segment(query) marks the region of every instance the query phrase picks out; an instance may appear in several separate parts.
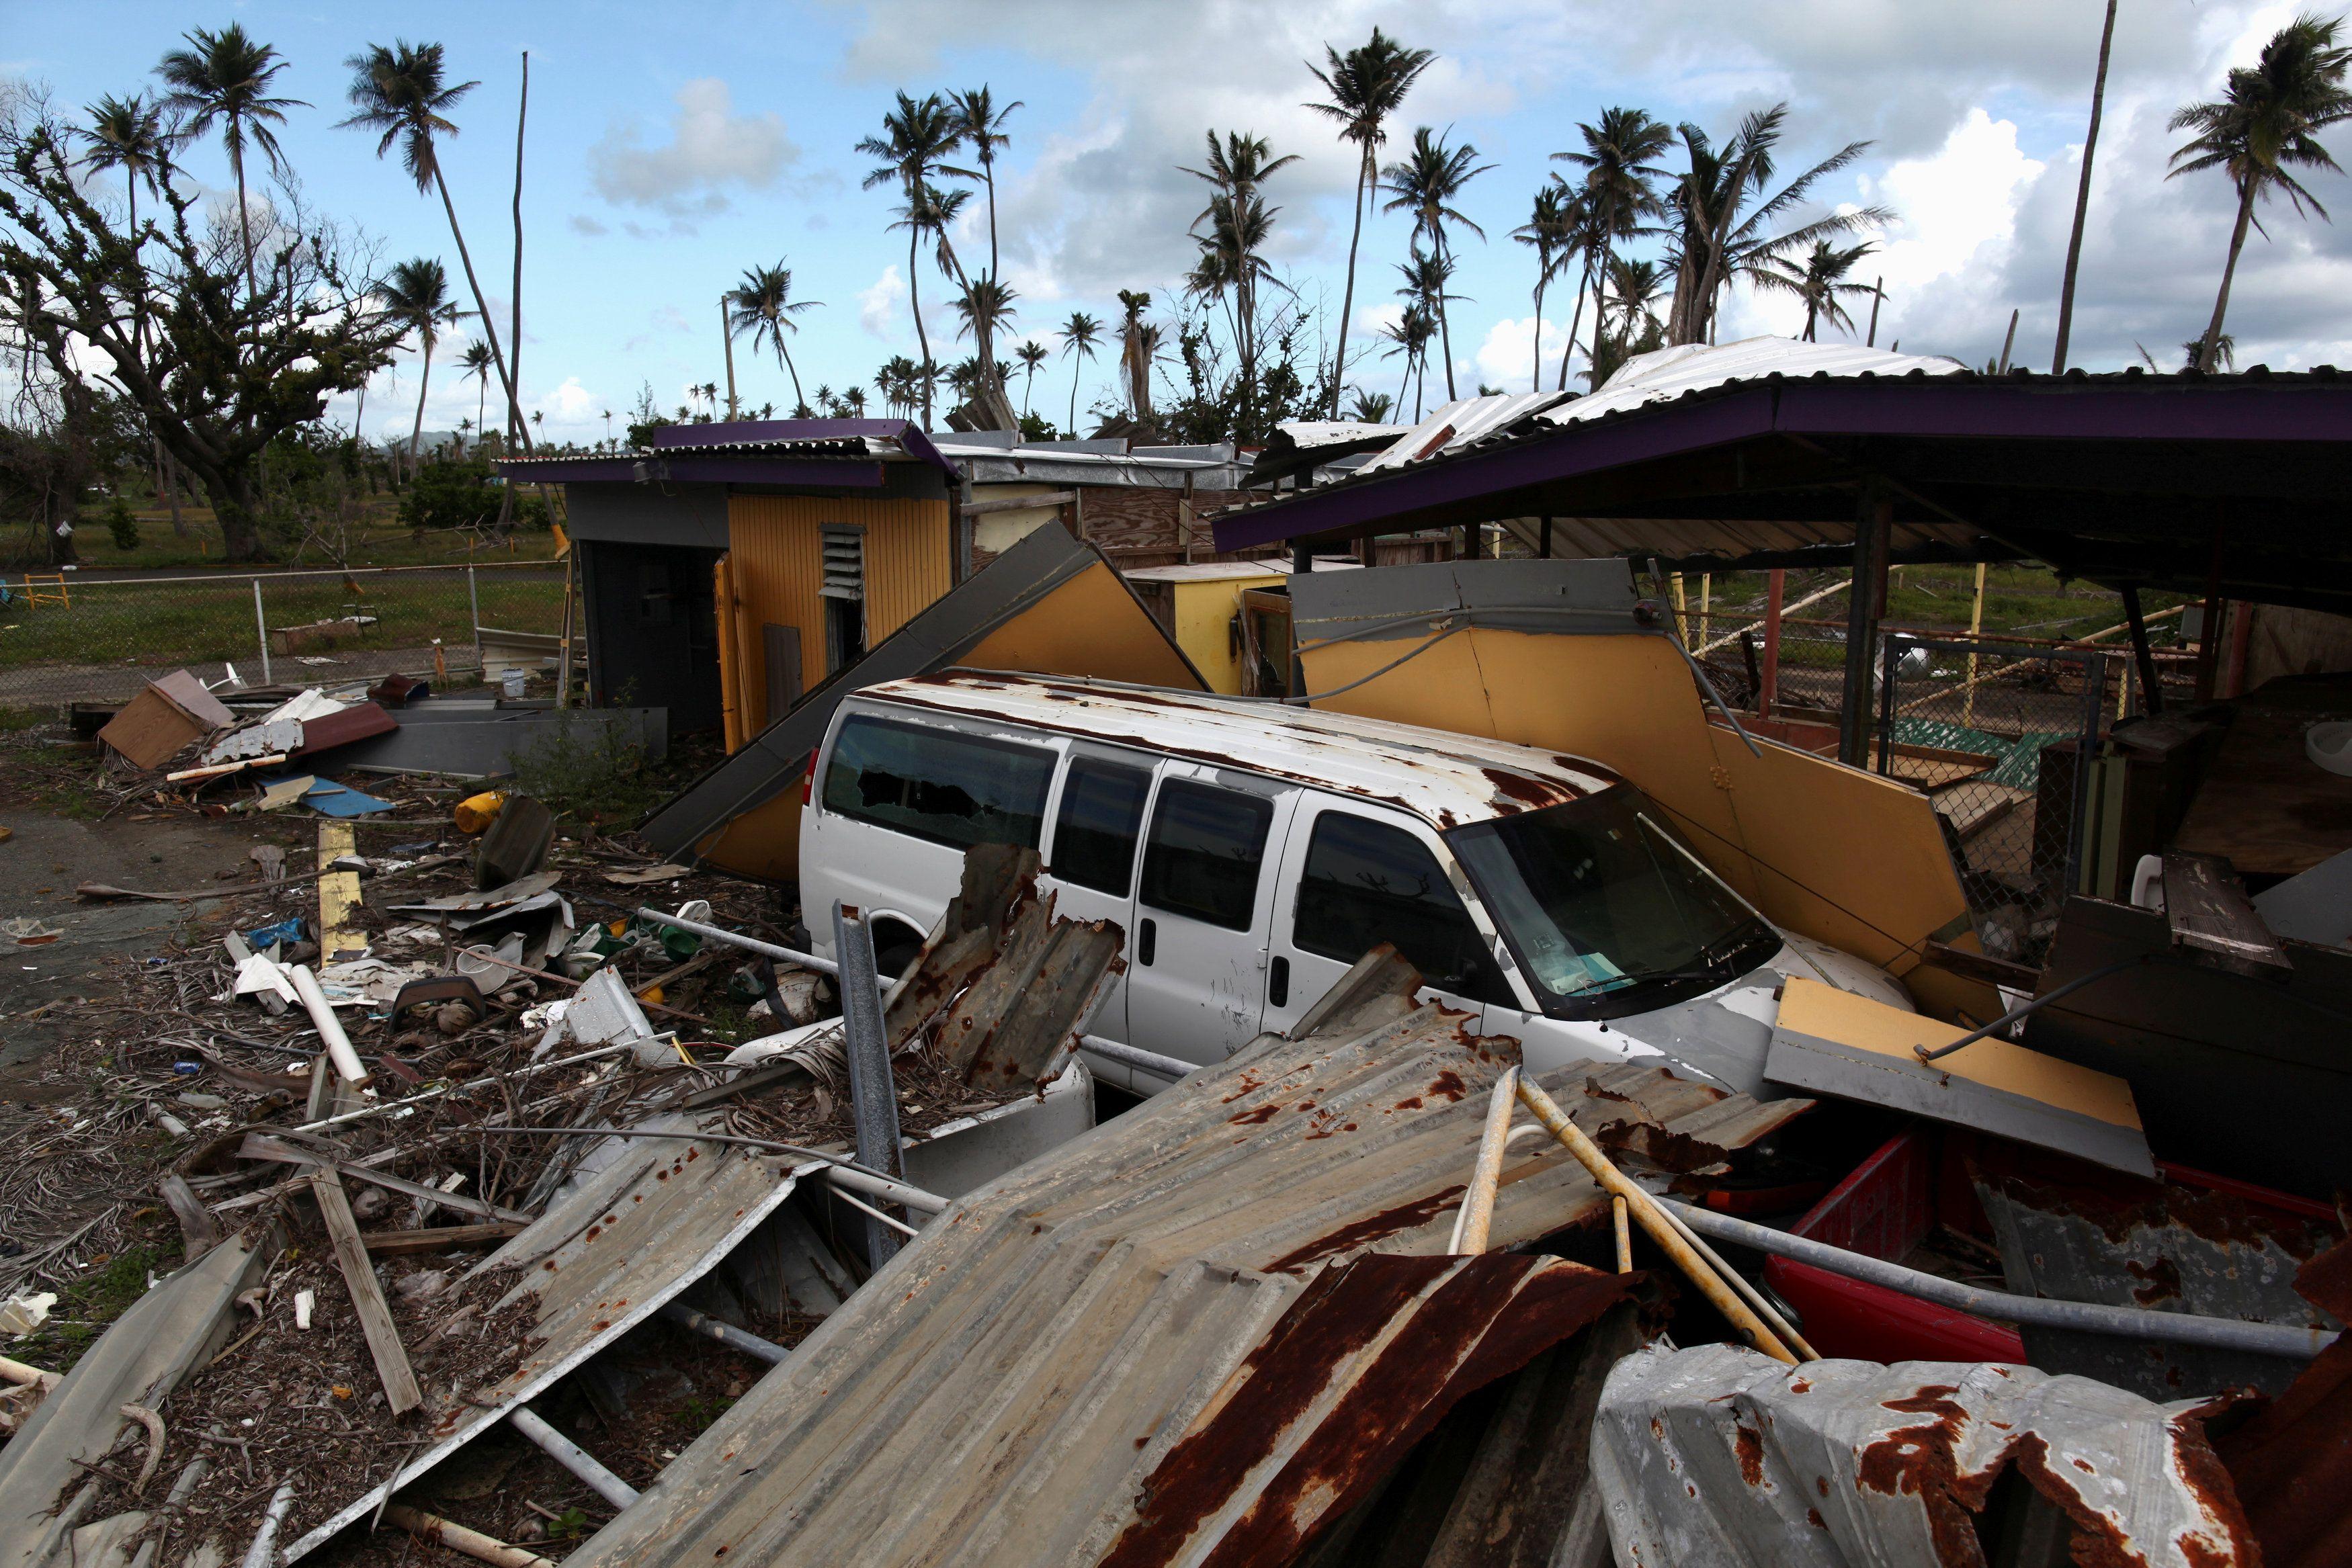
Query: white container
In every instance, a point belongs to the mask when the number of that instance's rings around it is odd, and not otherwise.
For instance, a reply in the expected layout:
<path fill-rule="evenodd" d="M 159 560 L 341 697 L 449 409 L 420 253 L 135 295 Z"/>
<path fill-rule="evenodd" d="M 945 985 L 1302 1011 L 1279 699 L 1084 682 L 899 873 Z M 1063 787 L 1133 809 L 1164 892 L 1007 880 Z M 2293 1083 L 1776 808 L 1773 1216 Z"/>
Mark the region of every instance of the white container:
<path fill-rule="evenodd" d="M 521 699 L 525 695 L 527 674 L 523 669 L 509 667 L 501 672 L 500 678 L 503 697 L 509 699 Z"/>

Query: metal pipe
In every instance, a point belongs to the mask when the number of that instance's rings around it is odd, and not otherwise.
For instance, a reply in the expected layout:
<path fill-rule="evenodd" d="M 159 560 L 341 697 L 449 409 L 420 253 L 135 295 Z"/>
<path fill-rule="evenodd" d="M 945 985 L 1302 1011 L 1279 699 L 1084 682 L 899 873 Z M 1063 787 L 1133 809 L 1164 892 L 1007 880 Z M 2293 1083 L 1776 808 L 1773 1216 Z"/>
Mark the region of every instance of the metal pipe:
<path fill-rule="evenodd" d="M 1647 1192 L 1630 1181 L 1533 1079 L 1521 1077 L 1517 1089 L 1520 1100 L 1576 1157 L 1606 1192 L 1624 1199 L 1630 1213 L 1753 1348 L 1792 1365 L 1798 1359 L 1690 1246 Z"/>
<path fill-rule="evenodd" d="M 1081 1037 L 1080 1048 L 1128 1067 L 1141 1068 L 1172 1079 L 1181 1079 L 1197 1069 L 1197 1064 L 1090 1035 Z"/>
<path fill-rule="evenodd" d="M 659 1315 L 685 1328 L 740 1352 L 776 1365 L 790 1358 L 791 1350 L 674 1301 L 659 1309 Z"/>
<path fill-rule="evenodd" d="M 615 1509 L 625 1509 L 638 1499 L 638 1491 L 524 1405 L 519 1405 L 509 1413 L 508 1420 L 516 1429 Z"/>
<path fill-rule="evenodd" d="M 1518 1068 L 1507 1068 L 1493 1088 L 1469 1187 L 1458 1212 L 1448 1253 L 1456 1255 L 1481 1255 L 1487 1249 L 1493 1208 L 1516 1099 Z"/>
<path fill-rule="evenodd" d="M 739 949 L 838 977 L 839 964 L 814 954 L 764 942 L 705 923 L 684 919 L 649 906 L 624 906 L 604 900 L 590 898 L 582 901 L 624 909 L 643 919 L 700 936 Z"/>
<path fill-rule="evenodd" d="M 863 918 L 853 918 L 837 900 L 832 911 L 843 1012 L 844 1051 L 849 1079 L 857 1160 L 867 1168 L 895 1176 L 899 1168 L 900 1134 L 894 1077 L 880 1001 L 870 926 Z M 899 1249 L 888 1225 L 868 1225 L 866 1251 L 870 1267 L 878 1270 Z M 846 1199 L 855 1207 L 865 1207 L 855 1199 Z"/>
<path fill-rule="evenodd" d="M 305 964 L 286 967 L 298 996 L 311 1017 L 328 1053 L 339 1074 L 348 1082 L 360 1083 L 369 1076 L 312 971 Z"/>
<path fill-rule="evenodd" d="M 950 1199 L 902 1182 L 876 1176 L 864 1171 L 835 1166 L 825 1173 L 825 1179 L 832 1184 L 926 1214 L 938 1214 L 949 1206 Z"/>
<path fill-rule="evenodd" d="M 2040 1009 L 2093 983 L 2149 961 L 2151 955 L 2143 954 L 2094 969 L 2016 1006 L 2000 1018 L 1945 1045 L 1930 1050 L 1923 1046 L 1915 1046 L 1914 1052 L 1922 1062 L 1930 1063 L 2004 1030 Z"/>
<path fill-rule="evenodd" d="M 1982 1290 L 1671 1199 L 1654 1200 L 1697 1230 L 1716 1238 L 1950 1307 L 2014 1322 L 2111 1334 L 2121 1337 L 2310 1359 L 2336 1339 L 2340 1330 L 2242 1322 L 2181 1313 L 2067 1301 Z"/>
<path fill-rule="evenodd" d="M 1742 1297 L 1804 1361 L 1822 1359 L 1762 1292 L 1727 1262 L 1670 1208 L 1661 1209 L 1666 1219 L 1677 1228 L 1684 1238 Z"/>
<path fill-rule="evenodd" d="M 866 1203 L 845 1189 L 835 1187 L 833 1195 L 847 1206 L 866 1216 L 873 1224 L 887 1228 L 911 1239 L 919 1236 L 919 1231 L 872 1206 Z M 895 1255 L 896 1246 L 894 1242 L 891 1255 Z"/>

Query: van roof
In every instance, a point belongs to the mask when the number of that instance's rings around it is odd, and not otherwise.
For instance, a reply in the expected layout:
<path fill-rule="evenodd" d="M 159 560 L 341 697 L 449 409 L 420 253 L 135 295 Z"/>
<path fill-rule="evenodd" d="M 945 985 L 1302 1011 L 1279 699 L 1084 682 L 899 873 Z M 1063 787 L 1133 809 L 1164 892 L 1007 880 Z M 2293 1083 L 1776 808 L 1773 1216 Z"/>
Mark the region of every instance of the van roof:
<path fill-rule="evenodd" d="M 1448 828 L 1575 800 L 1616 785 L 1620 776 L 1597 763 L 1478 737 L 1252 699 L 1093 681 L 955 670 L 878 684 L 852 697 L 1005 722 L 1112 744 L 1128 744 L 1193 760 L 1270 776 L 1397 806 Z"/>

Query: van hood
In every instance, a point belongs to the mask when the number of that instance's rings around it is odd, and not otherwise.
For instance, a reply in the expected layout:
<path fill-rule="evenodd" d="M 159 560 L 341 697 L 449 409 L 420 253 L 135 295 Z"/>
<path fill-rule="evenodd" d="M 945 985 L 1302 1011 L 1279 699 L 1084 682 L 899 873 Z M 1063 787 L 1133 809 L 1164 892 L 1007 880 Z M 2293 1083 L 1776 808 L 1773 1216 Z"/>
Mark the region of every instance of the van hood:
<path fill-rule="evenodd" d="M 1778 992 L 1790 977 L 1800 976 L 1911 1012 L 1916 1009 L 1898 981 L 1876 967 L 1819 942 L 1783 933 L 1783 946 L 1762 965 L 1716 990 L 1672 1008 L 1612 1020 L 1609 1029 L 1664 1054 L 1679 1066 L 1721 1088 L 1763 1100 L 1779 1098 L 1782 1092 L 1764 1080 L 1763 1071 L 1779 1009 Z"/>

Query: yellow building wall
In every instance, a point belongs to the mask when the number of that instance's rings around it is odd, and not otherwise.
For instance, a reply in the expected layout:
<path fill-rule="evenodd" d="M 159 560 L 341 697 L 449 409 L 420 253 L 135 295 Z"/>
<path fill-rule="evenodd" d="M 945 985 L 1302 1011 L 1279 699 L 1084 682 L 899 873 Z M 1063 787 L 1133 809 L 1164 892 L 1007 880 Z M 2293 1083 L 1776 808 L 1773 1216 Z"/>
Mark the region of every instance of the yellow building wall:
<path fill-rule="evenodd" d="M 1989 989 L 1920 966 L 1921 948 L 1932 937 L 1973 948 L 1963 892 L 1928 800 L 1902 784 L 1758 738 L 1760 758 L 1708 716 L 1683 659 L 1662 637 L 1559 636 L 1477 627 L 1448 638 L 1397 668 L 1315 706 L 1488 737 L 1602 763 L 1623 776 L 1661 804 L 1711 867 L 1778 925 L 1865 958 L 1903 977 L 1922 1006 L 1945 1016 L 1962 1007 L 1982 1019 L 1995 1000 Z M 1404 640 L 1366 640 L 1329 645 L 1303 656 L 1308 691 L 1328 691 L 1371 674 L 1411 648 Z"/>
<path fill-rule="evenodd" d="M 952 538 L 949 503 L 943 499 L 735 496 L 729 502 L 730 568 L 736 601 L 733 612 L 741 731 L 748 738 L 781 715 L 787 704 L 768 702 L 762 626 L 772 622 L 798 629 L 803 691 L 814 687 L 826 676 L 821 528 L 826 525 L 857 526 L 865 531 L 866 643 L 869 649 L 950 591 L 952 575 Z"/>
<path fill-rule="evenodd" d="M 1209 690 L 1227 695 L 1241 694 L 1242 660 L 1235 644 L 1233 624 L 1243 591 L 1283 586 L 1286 580 L 1281 573 L 1197 582 L 1178 581 L 1172 584 L 1176 641 L 1208 682 Z"/>

